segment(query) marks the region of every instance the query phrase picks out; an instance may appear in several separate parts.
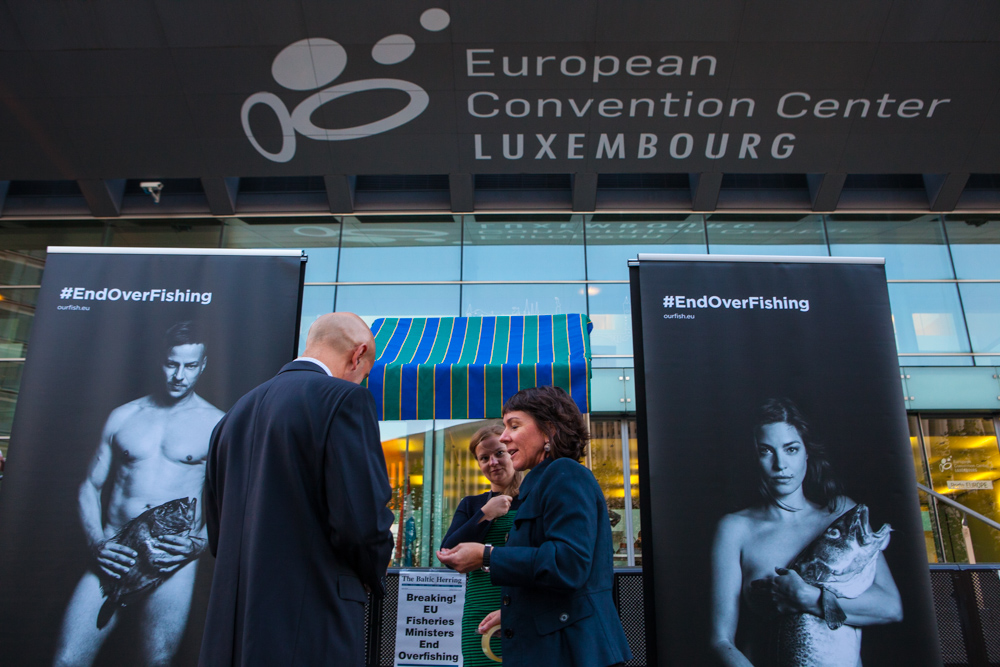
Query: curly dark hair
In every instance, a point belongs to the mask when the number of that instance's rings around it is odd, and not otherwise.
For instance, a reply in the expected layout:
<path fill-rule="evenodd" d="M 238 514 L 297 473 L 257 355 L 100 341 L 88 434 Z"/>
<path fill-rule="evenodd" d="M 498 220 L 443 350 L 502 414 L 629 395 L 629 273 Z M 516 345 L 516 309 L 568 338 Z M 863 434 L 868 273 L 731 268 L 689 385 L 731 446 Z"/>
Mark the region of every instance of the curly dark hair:
<path fill-rule="evenodd" d="M 773 398 L 765 401 L 758 410 L 754 421 L 753 438 L 755 445 L 761 428 L 769 424 L 786 423 L 797 430 L 808 456 L 805 476 L 802 487 L 805 498 L 831 511 L 835 511 L 838 500 L 843 494 L 842 486 L 835 477 L 824 446 L 813 438 L 808 422 L 794 403 L 786 398 Z M 779 506 L 780 504 L 772 495 L 764 473 L 758 465 L 758 493 L 765 502 Z"/>
<path fill-rule="evenodd" d="M 514 411 L 521 411 L 532 417 L 538 426 L 549 438 L 550 450 L 545 454 L 545 459 L 568 458 L 578 461 L 585 455 L 590 436 L 585 421 L 576 404 L 563 389 L 553 386 L 542 386 L 520 390 L 505 403 L 502 411 L 504 415 Z"/>

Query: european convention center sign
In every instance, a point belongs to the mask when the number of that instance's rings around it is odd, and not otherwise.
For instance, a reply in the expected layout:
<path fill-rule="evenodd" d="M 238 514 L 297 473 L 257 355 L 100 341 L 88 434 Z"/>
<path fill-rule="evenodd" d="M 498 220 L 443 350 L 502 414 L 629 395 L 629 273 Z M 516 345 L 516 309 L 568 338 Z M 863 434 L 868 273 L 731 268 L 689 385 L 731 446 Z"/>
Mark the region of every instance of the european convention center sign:
<path fill-rule="evenodd" d="M 661 665 L 835 666 L 941 665 L 907 421 L 901 389 L 883 259 L 640 255 L 630 268 L 636 360 L 645 598 L 650 655 Z"/>
<path fill-rule="evenodd" d="M 213 569 L 202 512 L 202 494 L 210 434 L 226 410 L 247 391 L 270 377 L 295 354 L 303 261 L 301 250 L 173 250 L 118 248 L 49 248 L 25 365 L 11 438 L 16 450 L 0 494 L 0 660 L 4 665 L 196 665 Z"/>
<path fill-rule="evenodd" d="M 812 12 L 783 2 L 637 2 L 625 0 L 368 1 L 363 12 L 346 0 L 304 3 L 297 0 L 218 6 L 214 2 L 133 0 L 124 12 L 117 0 L 47 0 L 6 0 L 10 11 L 0 12 L 5 59 L 0 120 L 0 179 L 106 179 L 108 174 L 155 174 L 162 178 L 298 176 L 312 174 L 732 173 L 889 174 L 1000 173 L 1000 134 L 994 121 L 1000 113 L 1000 45 L 995 38 L 999 17 L 992 3 L 928 0 L 918 3 L 826 2 Z"/>

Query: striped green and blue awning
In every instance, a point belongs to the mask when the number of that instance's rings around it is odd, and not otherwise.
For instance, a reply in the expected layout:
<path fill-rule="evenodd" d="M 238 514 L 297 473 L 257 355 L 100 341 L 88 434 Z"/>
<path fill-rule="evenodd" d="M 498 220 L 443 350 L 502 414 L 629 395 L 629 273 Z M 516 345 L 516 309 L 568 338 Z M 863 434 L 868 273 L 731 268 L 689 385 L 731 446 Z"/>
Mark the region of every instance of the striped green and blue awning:
<path fill-rule="evenodd" d="M 520 389 L 554 384 L 569 392 L 583 413 L 589 412 L 591 355 L 589 336 L 592 325 L 587 315 L 570 315 L 424 318 L 380 318 L 372 324 L 378 356 L 367 385 L 375 396 L 379 420 L 499 418 L 504 402 Z"/>

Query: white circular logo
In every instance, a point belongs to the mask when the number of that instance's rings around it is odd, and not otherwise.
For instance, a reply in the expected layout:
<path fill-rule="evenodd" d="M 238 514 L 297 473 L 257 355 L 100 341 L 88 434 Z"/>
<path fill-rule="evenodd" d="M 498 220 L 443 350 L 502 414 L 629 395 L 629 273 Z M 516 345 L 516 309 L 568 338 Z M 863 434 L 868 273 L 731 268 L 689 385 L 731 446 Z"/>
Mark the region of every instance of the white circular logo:
<path fill-rule="evenodd" d="M 336 141 L 359 139 L 393 130 L 419 116 L 429 105 L 429 96 L 421 86 L 412 82 L 390 78 L 363 79 L 331 85 L 345 70 L 348 60 L 346 51 L 337 41 L 324 38 L 309 38 L 292 43 L 279 52 L 272 63 L 271 73 L 276 83 L 287 89 L 297 91 L 318 90 L 290 111 L 278 95 L 264 91 L 249 96 L 242 105 L 241 118 L 244 131 L 252 146 L 263 156 L 272 161 L 282 163 L 290 161 L 295 156 L 297 134 L 313 140 Z M 312 115 L 325 104 L 355 93 L 375 90 L 398 90 L 409 94 L 409 101 L 403 109 L 373 122 L 346 128 L 322 128 L 313 123 Z M 250 112 L 257 105 L 267 106 L 274 112 L 281 129 L 281 148 L 276 152 L 267 151 L 258 141 L 250 125 Z M 371 55 L 376 64 L 393 65 L 403 62 L 415 52 L 416 44 L 411 36 L 395 33 L 381 39 L 372 47 Z M 427 31 L 441 31 L 450 24 L 450 16 L 444 9 L 428 9 L 421 15 L 420 23 Z"/>

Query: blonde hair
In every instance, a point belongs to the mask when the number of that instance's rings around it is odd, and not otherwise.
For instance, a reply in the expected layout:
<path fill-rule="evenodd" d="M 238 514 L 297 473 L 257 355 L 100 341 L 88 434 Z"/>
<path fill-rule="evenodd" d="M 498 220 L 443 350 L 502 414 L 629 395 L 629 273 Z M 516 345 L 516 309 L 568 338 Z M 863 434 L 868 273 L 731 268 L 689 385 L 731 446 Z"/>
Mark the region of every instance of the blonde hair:
<path fill-rule="evenodd" d="M 476 431 L 470 439 L 469 450 L 478 463 L 478 456 L 476 452 L 477 447 L 485 440 L 492 436 L 498 436 L 502 434 L 504 430 L 504 425 L 500 422 L 493 422 L 482 427 Z M 499 493 L 513 497 L 517 496 L 519 492 L 519 488 L 524 475 L 523 471 L 515 471 L 514 477 L 508 486 Z"/>

